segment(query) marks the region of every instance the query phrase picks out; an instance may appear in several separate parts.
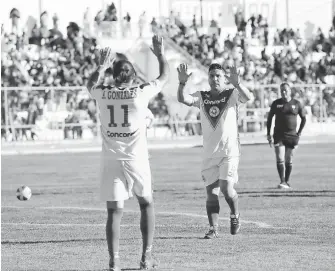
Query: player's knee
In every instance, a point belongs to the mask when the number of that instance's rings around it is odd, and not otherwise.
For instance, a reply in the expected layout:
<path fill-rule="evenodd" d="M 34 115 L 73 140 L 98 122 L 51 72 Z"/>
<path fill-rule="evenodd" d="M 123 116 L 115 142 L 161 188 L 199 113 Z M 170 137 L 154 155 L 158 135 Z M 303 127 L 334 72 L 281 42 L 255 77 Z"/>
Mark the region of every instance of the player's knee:
<path fill-rule="evenodd" d="M 290 157 L 287 157 L 285 160 L 285 164 L 288 165 L 292 165 L 293 161 L 294 160 Z"/>
<path fill-rule="evenodd" d="M 293 162 L 293 156 L 291 154 L 287 154 L 285 157 L 285 164 L 292 164 Z"/>
<path fill-rule="evenodd" d="M 283 151 L 278 148 L 278 149 L 275 154 L 276 154 L 276 160 L 278 164 L 284 163 L 285 155 Z"/>
<path fill-rule="evenodd" d="M 215 213 L 219 213 L 220 211 L 220 204 L 218 196 L 216 200 L 214 198 L 210 200 L 207 199 L 206 203 L 206 207 L 207 211 L 209 211 Z"/>
<path fill-rule="evenodd" d="M 220 190 L 219 186 L 212 186 L 210 185 L 206 187 L 207 197 L 207 201 L 217 201 L 219 198 Z"/>
<path fill-rule="evenodd" d="M 219 202 L 219 198 L 218 194 L 208 193 L 207 194 L 206 204 L 209 205 L 215 205 Z"/>
<path fill-rule="evenodd" d="M 116 217 L 121 218 L 123 214 L 123 200 L 121 204 L 121 202 L 117 202 L 113 201 L 114 202 L 107 202 L 107 224 L 110 223 L 112 223 Z"/>
<path fill-rule="evenodd" d="M 293 162 L 291 161 L 285 161 L 285 166 L 288 167 L 292 167 Z"/>
<path fill-rule="evenodd" d="M 231 181 L 224 180 L 220 180 L 220 185 L 221 191 L 223 194 L 225 198 L 233 198 L 237 196 L 237 193 L 235 189 L 234 188 L 234 183 Z"/>
<path fill-rule="evenodd" d="M 123 209 L 124 207 L 124 201 L 107 201 L 107 209 L 110 210 L 110 209 L 114 210 L 119 209 Z"/>
<path fill-rule="evenodd" d="M 151 205 L 149 204 L 153 204 L 153 199 L 152 195 L 148 196 L 142 197 L 137 196 L 138 204 L 139 202 L 140 207 L 145 207 Z"/>
<path fill-rule="evenodd" d="M 107 209 L 107 213 L 108 215 L 107 220 L 113 220 L 113 216 L 114 218 L 116 214 L 117 215 L 121 217 L 122 217 L 123 213 L 123 208 L 118 208 L 114 209 L 110 208 L 111 209 Z"/>

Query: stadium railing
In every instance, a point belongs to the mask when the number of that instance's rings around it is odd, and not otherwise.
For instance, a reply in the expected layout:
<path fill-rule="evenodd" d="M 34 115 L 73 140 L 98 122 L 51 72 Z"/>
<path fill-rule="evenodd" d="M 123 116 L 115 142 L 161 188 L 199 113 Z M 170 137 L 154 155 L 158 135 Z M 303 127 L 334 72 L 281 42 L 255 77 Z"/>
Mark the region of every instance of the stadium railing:
<path fill-rule="evenodd" d="M 58 141 L 66 139 L 76 139 L 95 140 L 100 139 L 100 126 L 98 114 L 98 109 L 90 98 L 85 87 L 5 87 L 1 88 L 2 95 L 1 130 L 2 140 L 6 142 L 27 140 Z M 299 84 L 293 86 L 296 98 L 306 105 L 308 123 L 316 133 L 329 132 L 321 125 L 327 122 L 327 129 L 330 124 L 335 125 L 335 108 L 334 103 L 335 85 L 308 84 L 310 85 Z M 256 100 L 261 102 L 251 101 L 240 108 L 239 121 L 240 131 L 244 133 L 257 132 L 264 132 L 270 104 L 279 97 L 279 85 L 253 85 L 252 89 Z M 197 116 L 190 120 L 180 120 L 172 116 L 168 116 L 164 119 L 153 121 L 153 126 L 148 131 L 148 137 L 157 138 L 166 138 L 180 136 L 201 135 L 201 126 Z M 82 101 L 90 103 L 85 105 Z"/>

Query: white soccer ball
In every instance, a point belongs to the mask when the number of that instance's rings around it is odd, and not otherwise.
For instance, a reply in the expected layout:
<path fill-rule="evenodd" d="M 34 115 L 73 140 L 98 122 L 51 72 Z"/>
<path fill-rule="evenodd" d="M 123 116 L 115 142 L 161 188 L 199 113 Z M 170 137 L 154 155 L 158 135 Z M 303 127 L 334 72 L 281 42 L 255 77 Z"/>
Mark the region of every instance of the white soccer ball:
<path fill-rule="evenodd" d="M 23 185 L 25 186 L 22 186 L 17 189 L 17 194 L 16 192 L 17 198 L 21 201 L 25 201 L 30 199 L 32 195 L 31 189 L 27 186 Z"/>

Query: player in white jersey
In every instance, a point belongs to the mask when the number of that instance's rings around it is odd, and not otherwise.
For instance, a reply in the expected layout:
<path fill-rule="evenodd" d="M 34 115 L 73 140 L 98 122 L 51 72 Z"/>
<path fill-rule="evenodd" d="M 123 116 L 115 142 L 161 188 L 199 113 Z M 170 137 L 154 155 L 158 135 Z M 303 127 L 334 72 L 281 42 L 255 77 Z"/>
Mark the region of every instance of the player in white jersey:
<path fill-rule="evenodd" d="M 185 86 L 191 74 L 188 74 L 188 68 L 186 64 L 181 64 L 178 68 L 179 78 L 178 101 L 186 105 L 200 108 L 200 115 L 203 134 L 203 150 L 202 177 L 205 183 L 207 194 L 206 207 L 210 228 L 205 237 L 207 240 L 218 236 L 218 222 L 220 206 L 219 201 L 219 194 L 221 190 L 230 208 L 231 234 L 237 234 L 240 228 L 238 205 L 238 195 L 233 185 L 239 180 L 237 174 L 240 152 L 240 147 L 238 129 L 238 108 L 240 104 L 247 102 L 250 98 L 250 91 L 240 84 L 239 76 L 236 67 L 231 67 L 229 74 L 226 74 L 220 64 L 211 64 L 209 68 L 209 79 L 210 91 L 198 91 L 192 94 L 188 94 L 185 90 Z"/>
<path fill-rule="evenodd" d="M 140 85 L 133 84 L 136 74 L 133 66 L 129 61 L 121 60 L 113 63 L 111 57 L 111 50 L 107 48 L 101 51 L 100 67 L 92 75 L 87 86 L 91 95 L 96 101 L 100 111 L 102 143 L 101 164 L 101 199 L 107 202 L 108 217 L 106 227 L 106 234 L 110 260 L 110 270 L 116 271 L 121 270 L 119 256 L 120 225 L 123 212 L 124 202 L 135 194 L 139 202 L 141 213 L 140 225 L 143 241 L 143 248 L 140 269 L 147 269 L 157 266 L 157 262 L 151 255 L 155 223 L 151 181 L 151 173 L 149 163 L 146 133 L 147 125 L 146 121 L 148 101 L 159 92 L 168 79 L 169 67 L 164 55 L 163 38 L 154 35 L 152 50 L 159 62 L 160 75 L 155 81 Z M 105 70 L 113 66 L 113 76 L 115 83 L 111 85 L 98 85 L 99 79 L 103 75 Z"/>

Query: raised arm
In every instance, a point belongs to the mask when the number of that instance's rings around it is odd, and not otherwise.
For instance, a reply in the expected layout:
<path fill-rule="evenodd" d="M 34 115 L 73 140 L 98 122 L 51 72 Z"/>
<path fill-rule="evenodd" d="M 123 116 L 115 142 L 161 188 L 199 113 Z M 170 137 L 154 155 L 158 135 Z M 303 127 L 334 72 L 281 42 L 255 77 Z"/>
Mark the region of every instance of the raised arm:
<path fill-rule="evenodd" d="M 185 89 L 186 84 L 189 78 L 192 74 L 193 73 L 188 74 L 188 65 L 183 63 L 177 68 L 179 81 L 179 84 L 177 96 L 178 101 L 188 106 L 194 106 L 197 102 L 199 98 L 198 97 L 194 97 L 186 92 Z"/>
<path fill-rule="evenodd" d="M 238 90 L 240 98 L 240 101 L 244 103 L 250 100 L 251 98 L 251 92 L 245 86 L 240 83 L 240 75 L 238 71 L 237 70 L 236 66 L 232 66 L 231 68 L 230 66 L 230 72 L 229 76 L 227 75 L 225 75 L 226 79 Z"/>
<path fill-rule="evenodd" d="M 169 65 L 164 54 L 164 49 L 163 38 L 157 35 L 154 35 L 152 39 L 153 47 L 154 48 L 150 48 L 157 58 L 157 59 L 159 63 L 159 75 L 157 79 L 161 84 L 162 86 L 168 81 L 170 69 L 169 71 Z"/>
<path fill-rule="evenodd" d="M 87 86 L 88 91 L 91 92 L 92 88 L 98 83 L 100 78 L 104 73 L 112 64 L 113 61 L 112 56 L 112 52 L 110 48 L 107 47 L 99 51 L 99 65 L 95 71 L 90 76 L 86 86 Z"/>

